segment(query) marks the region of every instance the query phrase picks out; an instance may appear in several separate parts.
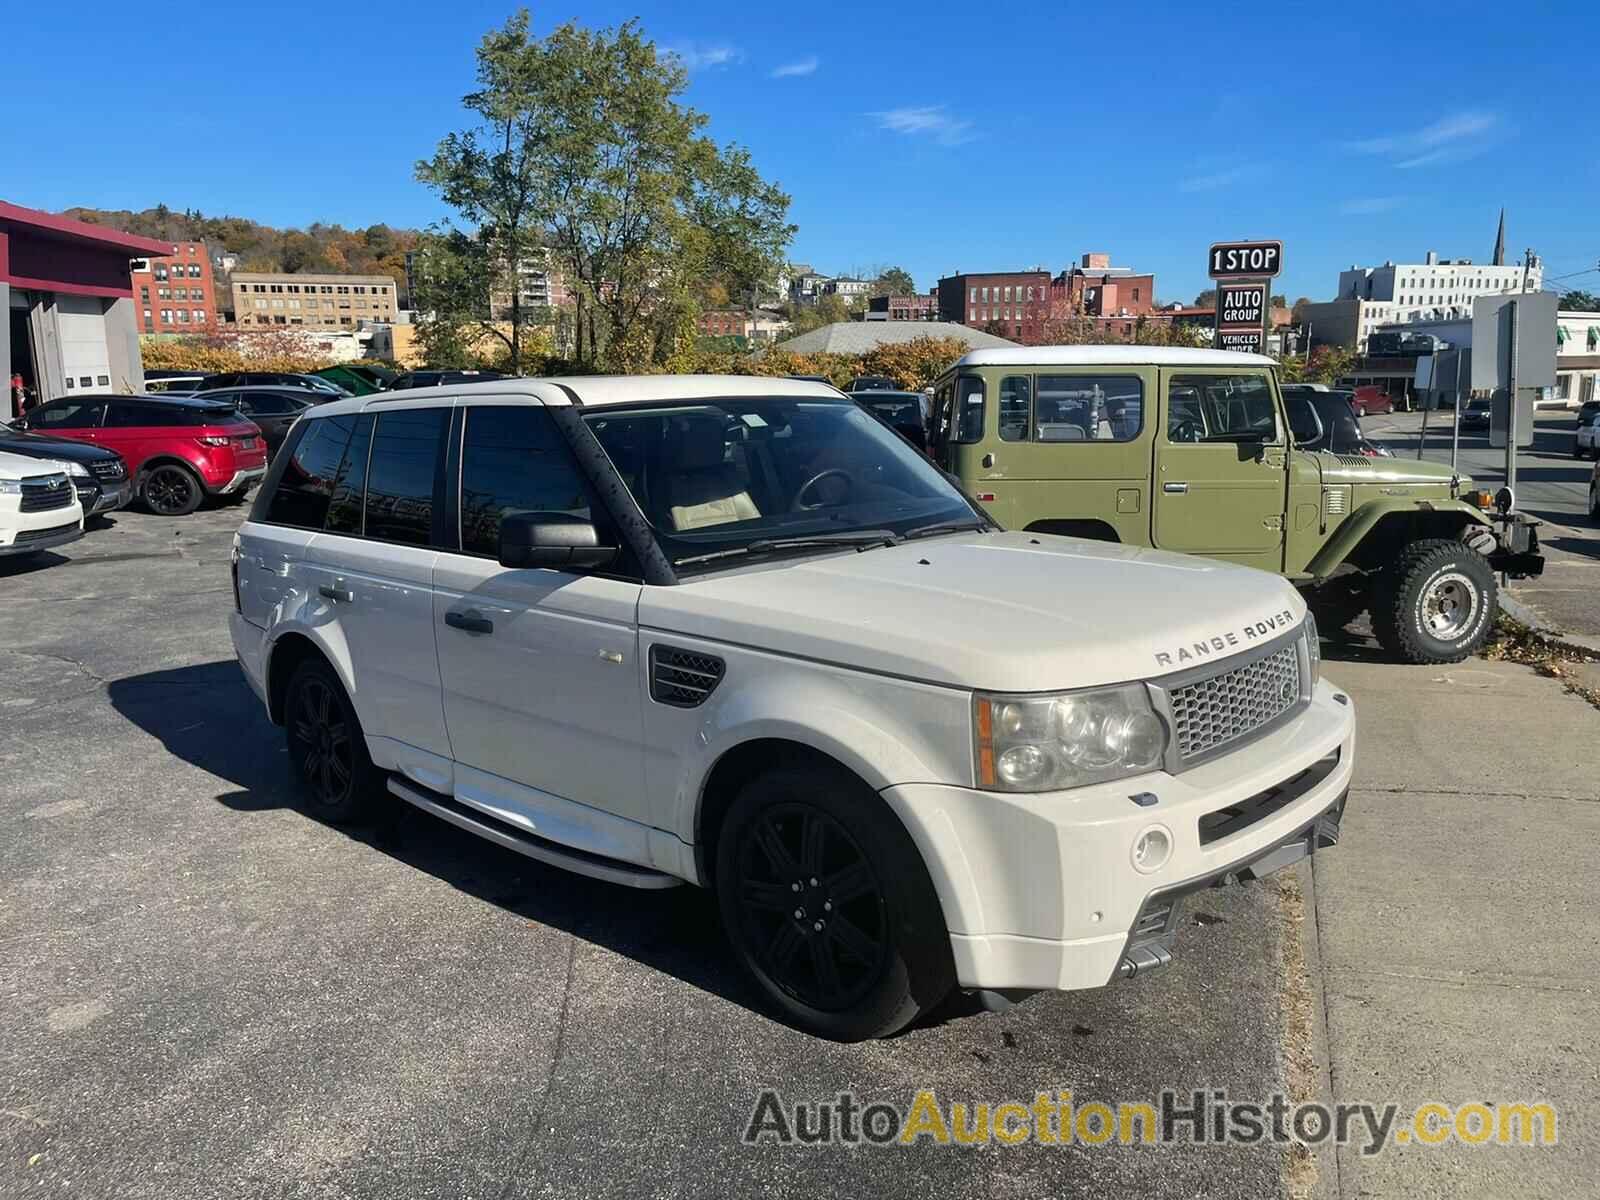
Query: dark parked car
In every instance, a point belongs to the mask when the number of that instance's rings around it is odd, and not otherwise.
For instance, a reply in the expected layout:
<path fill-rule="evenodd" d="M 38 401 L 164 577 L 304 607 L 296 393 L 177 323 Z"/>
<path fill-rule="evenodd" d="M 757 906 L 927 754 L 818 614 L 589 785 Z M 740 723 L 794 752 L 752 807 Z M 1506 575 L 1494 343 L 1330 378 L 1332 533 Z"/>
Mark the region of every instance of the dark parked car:
<path fill-rule="evenodd" d="M 870 389 L 851 393 L 853 400 L 906 437 L 920 448 L 926 448 L 932 401 L 926 393 Z"/>
<path fill-rule="evenodd" d="M 132 484 L 126 464 L 120 455 L 112 450 L 78 441 L 15 429 L 0 421 L 0 451 L 24 457 L 65 462 L 86 518 L 124 507 L 132 497 Z"/>
<path fill-rule="evenodd" d="M 492 381 L 505 378 L 501 373 L 487 370 L 455 369 L 416 370 L 402 375 L 389 384 L 389 391 L 407 389 Z"/>
<path fill-rule="evenodd" d="M 269 462 L 283 442 L 296 419 L 307 409 L 331 399 L 301 389 L 285 387 L 248 387 L 236 390 L 210 391 L 203 394 L 205 399 L 235 405 L 241 413 L 259 427 L 266 445 Z"/>
<path fill-rule="evenodd" d="M 851 380 L 845 390 L 850 393 L 875 390 L 894 391 L 900 391 L 900 385 L 894 380 L 888 377 L 870 375 L 856 376 Z"/>
<path fill-rule="evenodd" d="M 353 394 L 333 381 L 314 375 L 282 372 L 246 371 L 220 373 L 208 376 L 194 390 L 194 394 L 201 395 L 215 391 L 248 387 L 289 387 L 321 394 L 327 398 L 343 398 Z"/>
<path fill-rule="evenodd" d="M 1473 428 L 1489 429 L 1490 423 L 1491 399 L 1481 397 L 1469 400 L 1460 413 L 1459 424 L 1462 429 Z"/>
<path fill-rule="evenodd" d="M 13 425 L 111 449 L 122 456 L 134 481 L 135 493 L 150 511 L 166 516 L 185 515 L 194 511 L 206 497 L 242 497 L 266 474 L 266 449 L 259 429 L 233 405 L 199 397 L 165 397 L 106 394 L 59 398 L 31 411 Z"/>
<path fill-rule="evenodd" d="M 1285 385 L 1282 390 L 1295 436 L 1295 444 L 1302 449 L 1373 457 L 1386 455 L 1383 451 L 1364 437 L 1347 393 L 1340 391 L 1323 391 L 1300 385 Z"/>

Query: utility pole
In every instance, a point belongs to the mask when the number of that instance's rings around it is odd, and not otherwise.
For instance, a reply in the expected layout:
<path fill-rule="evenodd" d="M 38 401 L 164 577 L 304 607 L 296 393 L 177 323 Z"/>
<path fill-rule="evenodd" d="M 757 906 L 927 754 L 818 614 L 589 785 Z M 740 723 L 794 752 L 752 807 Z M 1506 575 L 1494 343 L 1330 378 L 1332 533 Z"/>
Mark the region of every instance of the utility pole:
<path fill-rule="evenodd" d="M 1524 268 L 1524 272 L 1522 280 L 1521 292 L 1526 294 L 1529 285 L 1534 254 L 1531 248 L 1525 249 Z"/>

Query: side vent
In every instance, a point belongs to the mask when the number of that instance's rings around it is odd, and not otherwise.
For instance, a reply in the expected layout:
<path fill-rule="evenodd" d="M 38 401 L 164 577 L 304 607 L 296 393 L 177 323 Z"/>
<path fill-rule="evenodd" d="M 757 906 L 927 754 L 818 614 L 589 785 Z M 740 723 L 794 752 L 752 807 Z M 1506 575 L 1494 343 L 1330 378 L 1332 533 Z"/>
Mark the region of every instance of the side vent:
<path fill-rule="evenodd" d="M 1328 515 L 1342 515 L 1346 512 L 1347 504 L 1346 490 L 1341 488 L 1324 488 L 1324 512 Z"/>
<path fill-rule="evenodd" d="M 661 704 L 682 708 L 694 708 L 704 703 L 722 680 L 725 670 L 725 662 L 717 657 L 658 644 L 651 648 L 650 690 L 652 699 Z"/>

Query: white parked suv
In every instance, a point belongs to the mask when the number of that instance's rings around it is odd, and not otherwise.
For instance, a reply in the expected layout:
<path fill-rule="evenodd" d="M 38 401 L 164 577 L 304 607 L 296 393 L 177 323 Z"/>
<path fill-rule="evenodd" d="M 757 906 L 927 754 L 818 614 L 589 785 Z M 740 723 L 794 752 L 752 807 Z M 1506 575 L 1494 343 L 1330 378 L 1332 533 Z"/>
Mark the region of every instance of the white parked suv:
<path fill-rule="evenodd" d="M 394 797 L 536 859 L 638 889 L 688 883 L 715 888 L 732 943 L 766 994 L 793 1021 L 834 1038 L 892 1033 L 959 986 L 999 1001 L 1025 991 L 1095 987 L 1168 962 L 1184 892 L 1262 875 L 1335 840 L 1354 761 L 1351 702 L 1320 677 L 1317 633 L 1296 590 L 1276 576 L 1203 559 L 997 528 L 910 444 L 827 384 L 744 376 L 504 380 L 338 401 L 308 411 L 280 451 L 235 542 L 233 640 L 247 678 L 286 737 L 311 812 L 341 822 Z"/>
<path fill-rule="evenodd" d="M 38 552 L 76 540 L 83 535 L 84 514 L 65 463 L 0 452 L 0 556 L 24 555 Z"/>

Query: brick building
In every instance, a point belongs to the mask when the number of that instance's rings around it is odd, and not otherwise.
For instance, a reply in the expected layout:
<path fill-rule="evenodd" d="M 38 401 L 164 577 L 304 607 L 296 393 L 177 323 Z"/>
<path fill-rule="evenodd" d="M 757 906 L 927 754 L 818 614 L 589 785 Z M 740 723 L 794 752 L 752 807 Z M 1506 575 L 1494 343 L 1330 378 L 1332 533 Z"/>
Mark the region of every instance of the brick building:
<path fill-rule="evenodd" d="M 939 309 L 937 293 L 933 291 L 928 294 L 871 297 L 867 302 L 866 320 L 921 321 L 937 320 Z"/>
<path fill-rule="evenodd" d="M 1112 266 L 1106 253 L 1083 254 L 1079 264 L 1054 275 L 1042 267 L 1024 271 L 953 275 L 940 280 L 936 289 L 940 319 L 989 330 L 1029 345 L 1048 340 L 1051 322 L 1086 318 L 1108 332 L 1131 335 L 1139 317 L 1155 317 L 1155 275 L 1134 273 L 1131 269 Z"/>
<path fill-rule="evenodd" d="M 204 333 L 218 325 L 218 309 L 212 259 L 204 242 L 173 243 L 171 254 L 131 260 L 131 279 L 138 308 L 140 332 L 148 334 Z"/>
<path fill-rule="evenodd" d="M 395 281 L 389 276 L 347 275 L 333 274 L 236 272 L 231 276 L 237 325 L 242 329 L 278 326 L 301 327 L 310 330 L 351 330 L 376 322 L 394 322 L 398 313 Z"/>

